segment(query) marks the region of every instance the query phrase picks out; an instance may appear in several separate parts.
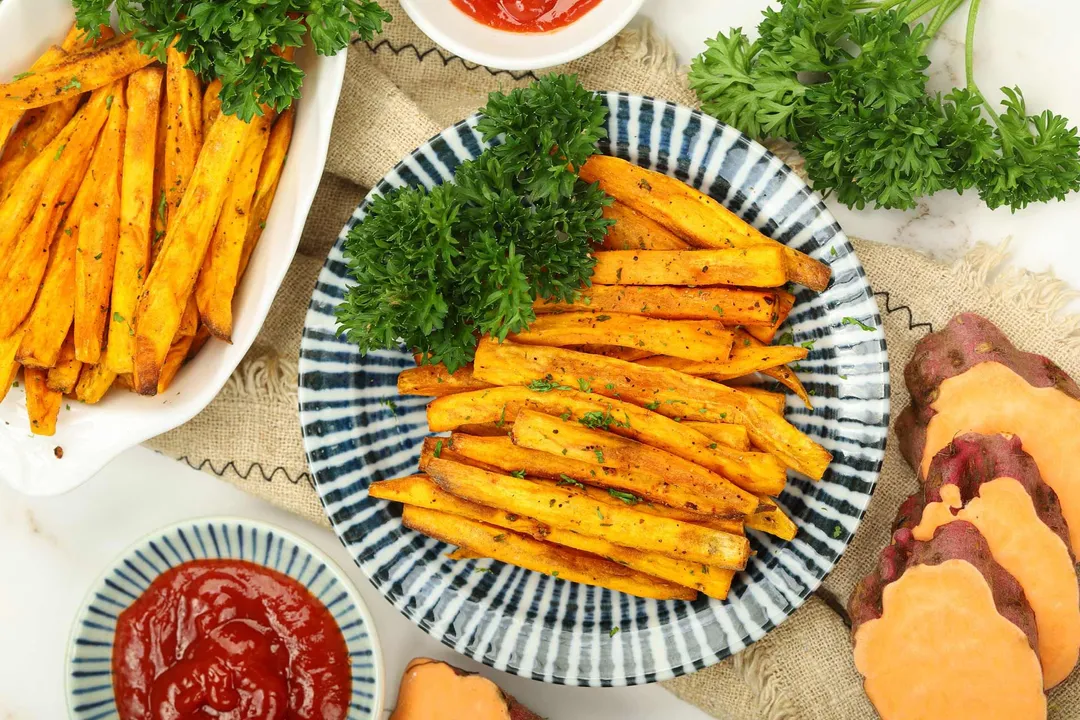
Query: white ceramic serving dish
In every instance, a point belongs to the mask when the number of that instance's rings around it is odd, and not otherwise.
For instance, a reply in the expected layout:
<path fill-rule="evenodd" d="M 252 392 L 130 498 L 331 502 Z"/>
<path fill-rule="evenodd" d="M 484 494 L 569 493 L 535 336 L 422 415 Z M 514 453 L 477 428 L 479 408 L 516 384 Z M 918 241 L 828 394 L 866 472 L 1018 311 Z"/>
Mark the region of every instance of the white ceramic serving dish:
<path fill-rule="evenodd" d="M 612 38 L 629 23 L 643 4 L 645 0 L 603 0 L 590 11 L 568 26 L 546 33 L 519 33 L 494 29 L 477 21 L 458 8 L 449 0 L 400 0 L 401 6 L 419 28 L 435 42 L 461 58 L 489 67 L 510 70 L 537 70 L 568 62 L 588 54 Z"/>
<path fill-rule="evenodd" d="M 51 495 L 65 492 L 84 482 L 124 450 L 184 423 L 210 404 L 245 355 L 259 331 L 295 253 L 306 218 L 322 174 L 346 65 L 345 51 L 333 57 L 318 56 L 308 45 L 296 57 L 306 74 L 302 100 L 298 103 L 295 129 L 290 152 L 267 225 L 235 300 L 235 323 L 232 346 L 214 340 L 182 370 L 166 395 L 150 398 L 114 390 L 100 403 L 91 407 L 73 401 L 61 410 L 55 437 L 31 436 L 22 387 L 12 389 L 0 407 L 0 478 L 27 495 Z M 75 18 L 70 0 L 1 0 L 0 5 L 0 76 L 4 81 L 27 68 L 48 46 L 61 40 Z M 56 449 L 62 448 L 62 459 L 58 459 Z"/>

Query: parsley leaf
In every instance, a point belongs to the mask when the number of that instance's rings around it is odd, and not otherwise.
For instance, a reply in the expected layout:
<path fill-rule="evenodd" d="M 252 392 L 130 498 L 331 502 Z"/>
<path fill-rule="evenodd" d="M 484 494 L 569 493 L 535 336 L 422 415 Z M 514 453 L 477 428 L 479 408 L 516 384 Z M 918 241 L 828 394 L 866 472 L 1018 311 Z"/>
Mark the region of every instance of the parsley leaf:
<path fill-rule="evenodd" d="M 620 500 L 629 505 L 635 505 L 642 501 L 640 498 L 632 494 L 614 489 L 609 489 L 608 492 L 612 497 Z"/>
<path fill-rule="evenodd" d="M 560 479 L 557 483 L 557 486 L 573 486 L 585 490 L 584 485 L 578 481 L 564 474 L 560 474 Z"/>
<path fill-rule="evenodd" d="M 848 325 L 852 325 L 857 326 L 864 331 L 870 332 L 875 330 L 875 327 L 870 326 L 856 318 L 848 316 L 842 318 L 841 324 L 845 326 Z"/>
<path fill-rule="evenodd" d="M 573 390 L 572 387 L 555 383 L 551 374 L 542 379 L 534 380 L 527 384 L 527 388 L 535 392 L 549 392 L 553 390 Z"/>

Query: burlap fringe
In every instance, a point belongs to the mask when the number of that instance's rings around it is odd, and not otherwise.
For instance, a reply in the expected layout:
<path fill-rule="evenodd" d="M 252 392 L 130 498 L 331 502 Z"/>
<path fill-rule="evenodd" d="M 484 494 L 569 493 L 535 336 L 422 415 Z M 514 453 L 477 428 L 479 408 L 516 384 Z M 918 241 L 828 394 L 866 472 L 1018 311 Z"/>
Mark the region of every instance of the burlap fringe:
<path fill-rule="evenodd" d="M 265 354 L 255 357 L 248 356 L 230 377 L 221 392 L 222 396 L 240 399 L 270 398 L 277 400 L 288 400 L 297 398 L 298 364 L 297 359 L 286 359 L 273 354 Z"/>
<path fill-rule="evenodd" d="M 753 692 L 759 708 L 765 712 L 765 717 L 769 720 L 797 720 L 800 716 L 799 709 L 783 694 L 779 680 L 783 670 L 770 661 L 770 654 L 762 650 L 760 645 L 753 645 L 734 656 L 733 665 L 736 672 Z"/>
<path fill-rule="evenodd" d="M 628 61 L 642 66 L 651 71 L 672 73 L 676 71 L 676 56 L 668 42 L 657 30 L 651 21 L 645 20 L 638 27 L 628 28 L 619 33 L 610 43 L 609 47 Z"/>

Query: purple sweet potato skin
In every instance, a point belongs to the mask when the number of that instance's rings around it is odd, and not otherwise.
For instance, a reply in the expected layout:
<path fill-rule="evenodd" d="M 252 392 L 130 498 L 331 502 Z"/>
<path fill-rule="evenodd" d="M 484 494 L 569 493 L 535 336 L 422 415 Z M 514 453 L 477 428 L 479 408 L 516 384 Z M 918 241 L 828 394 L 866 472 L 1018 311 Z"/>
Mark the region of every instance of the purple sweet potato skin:
<path fill-rule="evenodd" d="M 853 637 L 863 623 L 882 617 L 882 598 L 885 587 L 899 578 L 907 568 L 919 565 L 937 565 L 952 559 L 964 560 L 975 566 L 986 580 L 993 595 L 998 612 L 1024 632 L 1033 651 L 1037 648 L 1037 632 L 1034 614 L 1018 582 L 992 558 L 988 545 L 974 525 L 963 521 L 955 521 L 939 528 L 932 539 L 926 542 L 915 541 L 909 528 L 901 528 L 894 533 L 893 542 L 880 553 L 878 566 L 858 584 L 849 602 Z"/>
<path fill-rule="evenodd" d="M 953 318 L 943 330 L 927 335 L 917 343 L 913 357 L 905 369 L 905 381 L 911 397 L 911 404 L 900 413 L 895 426 L 902 454 L 912 468 L 919 472 L 926 441 L 926 429 L 935 412 L 931 406 L 937 397 L 939 385 L 946 379 L 960 375 L 976 365 L 985 362 L 997 362 L 1011 369 L 1034 387 L 1055 387 L 1070 397 L 1080 400 L 1080 387 L 1059 367 L 1045 356 L 1019 351 L 991 321 L 975 313 L 963 313 Z"/>
<path fill-rule="evenodd" d="M 956 485 L 960 491 L 961 500 L 965 504 L 978 495 L 981 485 L 1006 476 L 1017 480 L 1032 498 L 1034 507 L 1039 518 L 1070 548 L 1069 530 L 1056 493 L 1042 480 L 1036 461 L 1022 449 L 1021 438 L 1011 435 L 986 435 L 970 433 L 956 438 L 935 456 L 921 490 L 907 499 L 900 507 L 893 529 L 914 529 L 921 520 L 924 508 L 929 503 L 941 501 L 941 488 L 947 484 Z"/>

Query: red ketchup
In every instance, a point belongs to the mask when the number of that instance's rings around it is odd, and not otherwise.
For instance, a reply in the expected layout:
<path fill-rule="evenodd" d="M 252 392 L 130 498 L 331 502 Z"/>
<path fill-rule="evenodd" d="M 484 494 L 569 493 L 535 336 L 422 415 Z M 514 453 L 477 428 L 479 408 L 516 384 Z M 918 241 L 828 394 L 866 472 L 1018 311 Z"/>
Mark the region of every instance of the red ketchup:
<path fill-rule="evenodd" d="M 598 4 L 601 0 L 452 0 L 454 5 L 480 22 L 498 29 L 519 32 L 545 32 L 563 27 L 576 21 Z"/>
<path fill-rule="evenodd" d="M 281 573 L 244 561 L 213 560 L 187 562 L 159 576 L 119 618 L 113 652 L 113 681 L 120 720 L 345 720 L 351 695 L 351 669 L 345 640 L 329 611 L 303 585 Z"/>

